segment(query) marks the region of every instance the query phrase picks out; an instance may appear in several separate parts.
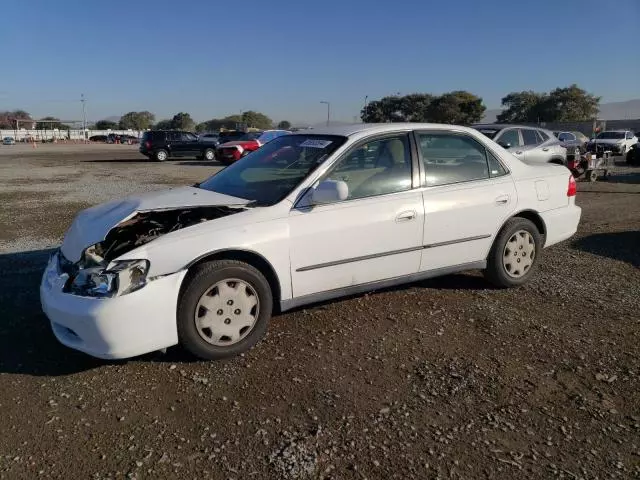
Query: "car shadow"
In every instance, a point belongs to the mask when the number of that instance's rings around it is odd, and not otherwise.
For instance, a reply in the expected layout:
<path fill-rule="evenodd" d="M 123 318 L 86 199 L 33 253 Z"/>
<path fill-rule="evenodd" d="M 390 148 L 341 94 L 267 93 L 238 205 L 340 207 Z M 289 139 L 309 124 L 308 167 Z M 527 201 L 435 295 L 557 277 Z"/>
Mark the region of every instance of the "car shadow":
<path fill-rule="evenodd" d="M 625 232 L 602 233 L 589 235 L 573 242 L 572 246 L 578 250 L 589 253 L 629 263 L 634 266 L 640 268 L 640 231 L 623 231 Z"/>
<path fill-rule="evenodd" d="M 158 162 L 144 157 L 142 158 L 132 158 L 102 159 L 97 159 L 83 160 L 83 163 L 104 163 L 127 164 L 133 163 L 156 164 L 165 164 L 183 166 L 205 166 L 224 167 L 225 165 L 218 161 L 200 160 L 183 161 L 175 158 L 162 162 Z"/>
<path fill-rule="evenodd" d="M 53 249 L 46 249 L 16 253 L 0 254 L 0 269 L 3 273 L 0 279 L 0 374 L 7 373 L 40 376 L 56 376 L 72 374 L 101 366 L 104 362 L 67 348 L 58 342 L 51 331 L 48 320 L 41 310 L 39 298 L 39 284 L 42 273 Z"/>
<path fill-rule="evenodd" d="M 129 158 L 97 159 L 83 160 L 82 163 L 157 163 L 145 157 L 141 157 L 139 158 Z"/>

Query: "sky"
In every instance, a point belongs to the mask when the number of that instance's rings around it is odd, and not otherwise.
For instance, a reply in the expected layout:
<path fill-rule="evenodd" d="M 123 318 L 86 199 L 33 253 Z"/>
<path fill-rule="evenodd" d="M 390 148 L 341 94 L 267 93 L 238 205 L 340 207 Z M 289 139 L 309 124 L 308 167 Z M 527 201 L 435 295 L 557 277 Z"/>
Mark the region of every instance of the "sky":
<path fill-rule="evenodd" d="M 197 122 L 250 110 L 261 111 L 276 121 L 287 119 L 294 123 L 314 123 L 326 120 L 327 106 L 320 101 L 331 102 L 331 120 L 352 121 L 358 116 L 367 95 L 369 102 L 387 95 L 419 92 L 436 94 L 463 89 L 482 97 L 487 108 L 499 108 L 501 98 L 509 92 L 526 90 L 545 91 L 574 83 L 609 102 L 640 98 L 640 0 L 396 0 L 252 1 L 195 1 L 135 0 L 125 1 L 33 0 L 3 2 L 1 35 L 3 76 L 0 85 L 0 110 L 22 108 L 37 118 L 50 114 L 65 120 L 82 120 L 81 94 L 85 94 L 87 118 L 93 121 L 131 111 L 150 110 L 160 120 L 181 111 L 189 112 Z"/>

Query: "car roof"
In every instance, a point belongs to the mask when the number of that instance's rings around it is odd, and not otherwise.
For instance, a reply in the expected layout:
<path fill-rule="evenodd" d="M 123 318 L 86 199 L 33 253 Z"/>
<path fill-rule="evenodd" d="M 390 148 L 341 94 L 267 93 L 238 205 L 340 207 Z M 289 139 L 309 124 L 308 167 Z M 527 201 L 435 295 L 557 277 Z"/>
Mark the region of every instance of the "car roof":
<path fill-rule="evenodd" d="M 515 128 L 531 128 L 541 130 L 546 130 L 545 128 L 538 126 L 527 125 L 517 124 L 472 124 L 471 127 L 476 128 L 485 128 L 489 129 L 490 128 L 494 129 Z M 560 130 L 555 130 L 558 131 Z"/>
<path fill-rule="evenodd" d="M 359 123 L 361 124 L 353 124 L 334 126 L 314 127 L 290 133 L 293 135 L 324 135 L 351 136 L 359 134 L 376 134 L 390 132 L 412 130 L 450 130 L 454 128 L 458 130 L 475 131 L 475 129 L 456 125 L 429 123 L 390 123 L 368 124 Z"/>

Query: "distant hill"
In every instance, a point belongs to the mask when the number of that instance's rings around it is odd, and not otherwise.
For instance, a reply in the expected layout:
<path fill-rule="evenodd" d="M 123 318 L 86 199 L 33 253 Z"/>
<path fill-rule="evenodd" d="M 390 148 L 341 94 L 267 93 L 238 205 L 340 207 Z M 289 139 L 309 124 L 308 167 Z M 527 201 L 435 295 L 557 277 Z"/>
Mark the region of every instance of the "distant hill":
<path fill-rule="evenodd" d="M 615 120 L 636 119 L 640 119 L 640 99 L 628 100 L 630 101 L 606 103 L 600 105 L 600 112 L 597 118 L 604 120 Z M 498 115 L 503 110 L 499 109 L 492 109 L 490 110 L 486 110 L 482 122 L 485 123 L 492 123 L 496 121 Z"/>

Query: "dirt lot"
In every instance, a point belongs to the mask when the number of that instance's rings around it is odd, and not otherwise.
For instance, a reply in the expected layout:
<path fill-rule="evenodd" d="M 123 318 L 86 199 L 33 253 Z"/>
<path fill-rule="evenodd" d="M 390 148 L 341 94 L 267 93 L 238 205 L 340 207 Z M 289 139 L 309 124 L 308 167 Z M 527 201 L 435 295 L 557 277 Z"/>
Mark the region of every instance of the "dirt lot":
<path fill-rule="evenodd" d="M 579 183 L 578 203 L 583 207 L 583 220 L 576 238 L 548 250 L 535 280 L 525 287 L 510 291 L 492 290 L 477 273 L 456 275 L 295 311 L 273 319 L 267 338 L 248 354 L 227 362 L 195 362 L 178 348 L 125 362 L 105 363 L 58 345 L 39 307 L 38 283 L 47 256 L 79 209 L 128 193 L 199 181 L 218 168 L 204 161 L 149 163 L 133 147 L 118 145 L 92 146 L 45 145 L 35 150 L 21 146 L 0 148 L 0 478 L 166 478 L 213 479 L 570 478 L 639 478 L 640 470 L 640 170 L 625 169 L 609 182 Z"/>

